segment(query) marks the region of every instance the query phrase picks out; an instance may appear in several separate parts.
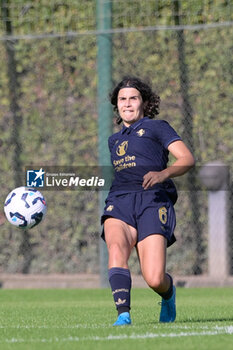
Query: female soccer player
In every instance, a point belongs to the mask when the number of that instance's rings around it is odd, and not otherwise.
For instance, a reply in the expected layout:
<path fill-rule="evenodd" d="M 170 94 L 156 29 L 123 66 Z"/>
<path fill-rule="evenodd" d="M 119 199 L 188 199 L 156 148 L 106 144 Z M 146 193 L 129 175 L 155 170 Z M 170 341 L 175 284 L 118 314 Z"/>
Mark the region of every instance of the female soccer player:
<path fill-rule="evenodd" d="M 131 277 L 128 264 L 128 260 L 133 248 L 136 247 L 143 277 L 150 288 L 162 297 L 160 317 L 160 322 L 174 322 L 176 315 L 175 296 L 176 292 L 172 277 L 166 271 L 166 248 L 175 242 L 174 230 L 176 221 L 173 206 L 177 199 L 176 189 L 171 178 L 183 175 L 194 165 L 194 157 L 176 132 L 165 120 L 152 120 L 159 112 L 160 97 L 154 93 L 149 85 L 135 77 L 125 77 L 114 89 L 111 95 L 111 102 L 118 116 L 117 123 L 123 122 L 122 130 L 114 134 L 108 140 L 112 163 L 115 171 L 115 176 L 107 198 L 101 221 L 104 225 L 103 236 L 106 242 L 109 254 L 109 279 L 116 308 L 119 316 L 113 326 L 127 325 L 131 324 L 130 307 Z M 176 158 L 172 166 L 167 166 L 169 152 Z"/>

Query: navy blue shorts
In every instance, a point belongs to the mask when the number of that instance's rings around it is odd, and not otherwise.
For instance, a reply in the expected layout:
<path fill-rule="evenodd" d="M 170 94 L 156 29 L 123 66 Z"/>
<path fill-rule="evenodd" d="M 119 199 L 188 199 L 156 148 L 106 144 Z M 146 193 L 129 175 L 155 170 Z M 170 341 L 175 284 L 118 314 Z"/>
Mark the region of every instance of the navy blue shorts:
<path fill-rule="evenodd" d="M 176 224 L 176 218 L 174 209 L 172 203 L 166 194 L 155 191 L 141 191 L 139 192 L 115 195 L 110 194 L 105 202 L 106 204 L 101 220 L 102 225 L 106 219 L 110 217 L 117 218 L 137 229 L 138 236 L 137 243 L 152 234 L 162 234 L 167 240 L 167 246 L 172 245 L 176 240 L 174 235 L 174 231 Z M 104 230 L 101 237 L 104 239 Z"/>

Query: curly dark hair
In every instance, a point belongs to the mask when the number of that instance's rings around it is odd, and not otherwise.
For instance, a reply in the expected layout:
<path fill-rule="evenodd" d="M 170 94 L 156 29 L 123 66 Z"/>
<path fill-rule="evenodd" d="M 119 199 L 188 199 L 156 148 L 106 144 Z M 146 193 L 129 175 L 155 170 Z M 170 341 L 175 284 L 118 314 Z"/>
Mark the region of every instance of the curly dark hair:
<path fill-rule="evenodd" d="M 145 108 L 144 112 L 145 116 L 146 116 L 152 119 L 157 115 L 159 114 L 160 97 L 155 93 L 154 93 L 149 85 L 138 78 L 137 77 L 129 76 L 125 76 L 119 84 L 115 87 L 110 95 L 110 101 L 113 106 L 114 106 L 114 110 L 116 114 L 117 119 L 116 120 L 117 124 L 121 124 L 122 120 L 118 112 L 117 103 L 118 98 L 118 94 L 120 90 L 126 87 L 131 87 L 137 89 L 140 93 L 142 97 L 143 102 L 148 102 Z"/>

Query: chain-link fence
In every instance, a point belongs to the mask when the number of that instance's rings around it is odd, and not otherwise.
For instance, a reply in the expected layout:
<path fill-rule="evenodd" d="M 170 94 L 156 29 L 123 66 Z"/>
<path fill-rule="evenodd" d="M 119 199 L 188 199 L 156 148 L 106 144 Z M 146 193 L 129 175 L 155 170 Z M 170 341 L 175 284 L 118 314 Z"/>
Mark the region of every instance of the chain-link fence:
<path fill-rule="evenodd" d="M 0 163 L 1 177 L 1 203 L 14 187 L 25 185 L 25 167 L 49 166 L 86 167 L 98 164 L 97 70 L 96 65 L 98 33 L 95 29 L 95 1 L 63 2 L 54 1 L 50 9 L 45 2 L 2 1 L 0 92 L 1 159 Z M 233 75 L 232 52 L 233 33 L 232 6 L 230 1 L 181 1 L 153 1 L 125 1 L 113 1 L 112 58 L 113 84 L 129 73 L 149 80 L 161 98 L 160 119 L 165 119 L 175 128 L 195 154 L 198 169 L 203 163 L 220 159 L 232 170 L 232 117 Z M 57 273 L 99 272 L 99 237 L 100 233 L 98 195 L 97 191 L 44 191 L 48 206 L 48 212 L 44 222 L 28 232 L 16 229 L 5 221 L 2 207 L 0 245 L 0 272 Z M 178 180 L 179 199 L 176 205 L 177 221 L 176 235 L 177 243 L 168 250 L 168 268 L 172 273 L 182 275 L 208 273 L 208 192 L 197 190 L 195 183 L 197 177 L 193 175 Z M 233 233 L 229 223 L 229 259 L 232 273 L 233 267 L 232 253 Z M 232 185 L 227 210 L 232 224 Z M 139 274 L 139 267 L 133 255 L 131 261 L 132 271 Z M 125 10 L 123 18 L 122 6 Z"/>

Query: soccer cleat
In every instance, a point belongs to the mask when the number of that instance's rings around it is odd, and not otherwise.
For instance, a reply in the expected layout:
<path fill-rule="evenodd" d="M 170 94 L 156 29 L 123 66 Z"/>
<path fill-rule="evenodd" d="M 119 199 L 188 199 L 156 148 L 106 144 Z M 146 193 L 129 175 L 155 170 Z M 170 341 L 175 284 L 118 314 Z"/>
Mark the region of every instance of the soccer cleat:
<path fill-rule="evenodd" d="M 125 312 L 123 313 L 122 313 L 118 316 L 117 320 L 113 325 L 113 326 L 117 326 L 130 325 L 131 324 L 131 320 L 129 312 Z"/>
<path fill-rule="evenodd" d="M 167 300 L 163 299 L 162 300 L 161 310 L 160 315 L 160 320 L 158 321 L 165 323 L 170 322 L 174 322 L 176 317 L 176 289 L 174 285 L 173 287 L 173 293 L 171 298 Z"/>

